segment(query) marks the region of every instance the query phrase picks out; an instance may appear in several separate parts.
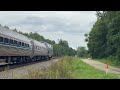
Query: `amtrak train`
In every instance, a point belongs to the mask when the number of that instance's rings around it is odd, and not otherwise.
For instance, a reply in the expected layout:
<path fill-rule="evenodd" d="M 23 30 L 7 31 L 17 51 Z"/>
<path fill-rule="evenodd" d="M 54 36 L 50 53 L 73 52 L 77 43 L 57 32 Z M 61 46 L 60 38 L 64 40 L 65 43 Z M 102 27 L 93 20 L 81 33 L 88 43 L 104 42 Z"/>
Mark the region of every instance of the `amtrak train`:
<path fill-rule="evenodd" d="M 14 31 L 9 29 L 10 28 L 4 27 L 0 25 L 0 61 L 3 61 L 9 64 L 21 63 L 33 61 L 42 60 L 48 60 L 52 58 L 53 54 L 53 46 L 45 42 L 40 42 L 27 37 Z"/>

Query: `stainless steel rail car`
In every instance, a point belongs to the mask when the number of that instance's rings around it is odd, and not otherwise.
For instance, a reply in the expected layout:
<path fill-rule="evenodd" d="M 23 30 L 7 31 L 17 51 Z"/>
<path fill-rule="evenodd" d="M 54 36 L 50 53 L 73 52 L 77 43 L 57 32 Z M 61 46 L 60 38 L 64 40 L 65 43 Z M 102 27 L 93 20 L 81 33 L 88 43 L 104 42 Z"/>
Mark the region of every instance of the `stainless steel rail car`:
<path fill-rule="evenodd" d="M 29 62 L 31 60 L 35 60 L 33 61 L 45 58 L 46 59 L 51 58 L 53 54 L 53 50 L 52 45 L 49 44 L 44 42 L 39 42 L 30 38 L 27 37 L 11 30 L 5 27 L 1 26 L 0 27 L 0 60 L 5 60 L 6 63 L 11 63 L 12 61 L 12 63 L 16 62 L 14 63 Z"/>

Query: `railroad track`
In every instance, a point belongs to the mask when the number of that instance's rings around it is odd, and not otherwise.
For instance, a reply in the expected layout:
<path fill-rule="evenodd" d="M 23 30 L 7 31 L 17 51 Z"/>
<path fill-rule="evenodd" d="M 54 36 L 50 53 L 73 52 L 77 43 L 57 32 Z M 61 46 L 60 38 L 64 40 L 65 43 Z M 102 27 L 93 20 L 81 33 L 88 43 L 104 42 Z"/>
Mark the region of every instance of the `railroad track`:
<path fill-rule="evenodd" d="M 48 60 L 40 60 L 36 61 L 30 62 L 20 64 L 16 64 L 8 65 L 9 64 L 0 65 L 0 72 L 3 71 L 16 68 L 25 66 L 37 63 L 48 61 Z M 58 59 L 58 57 L 53 57 L 51 60 L 56 59 Z M 49 60 L 49 61 L 50 61 L 50 60 Z"/>

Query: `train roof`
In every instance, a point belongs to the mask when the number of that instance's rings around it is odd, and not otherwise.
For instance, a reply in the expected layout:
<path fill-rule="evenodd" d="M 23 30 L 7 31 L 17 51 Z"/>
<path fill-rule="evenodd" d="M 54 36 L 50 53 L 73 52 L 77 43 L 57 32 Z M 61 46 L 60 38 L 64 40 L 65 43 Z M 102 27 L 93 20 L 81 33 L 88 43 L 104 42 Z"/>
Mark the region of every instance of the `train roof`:
<path fill-rule="evenodd" d="M 52 45 L 46 42 L 42 41 L 40 42 L 44 43 L 48 44 L 46 45 L 52 46 Z"/>
<path fill-rule="evenodd" d="M 44 43 L 34 40 L 34 44 L 38 46 L 41 46 L 46 48 L 46 45 Z"/>
<path fill-rule="evenodd" d="M 11 30 L 6 27 L 4 27 L 0 25 L 0 34 L 13 38 L 18 39 L 23 41 L 30 42 L 29 38 L 23 35 Z"/>
<path fill-rule="evenodd" d="M 45 42 L 48 46 L 52 46 L 52 45 L 46 42 L 42 41 L 37 41 L 33 39 L 27 37 L 23 35 L 18 33 L 19 32 L 16 32 L 8 28 L 1 25 L 0 26 L 0 35 L 4 35 L 9 37 L 12 38 L 20 40 L 27 42 L 30 42 L 30 40 L 33 40 L 35 44 L 43 47 L 47 47 L 45 46 Z"/>

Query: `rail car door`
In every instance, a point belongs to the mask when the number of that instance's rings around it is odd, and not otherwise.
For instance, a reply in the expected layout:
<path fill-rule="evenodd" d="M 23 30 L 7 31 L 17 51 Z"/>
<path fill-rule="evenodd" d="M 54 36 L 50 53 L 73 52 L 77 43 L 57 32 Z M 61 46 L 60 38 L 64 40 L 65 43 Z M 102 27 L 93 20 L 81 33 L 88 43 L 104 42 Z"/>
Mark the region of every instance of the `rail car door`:
<path fill-rule="evenodd" d="M 31 58 L 34 57 L 34 44 L 33 40 L 31 40 L 32 50 L 31 54 Z"/>

